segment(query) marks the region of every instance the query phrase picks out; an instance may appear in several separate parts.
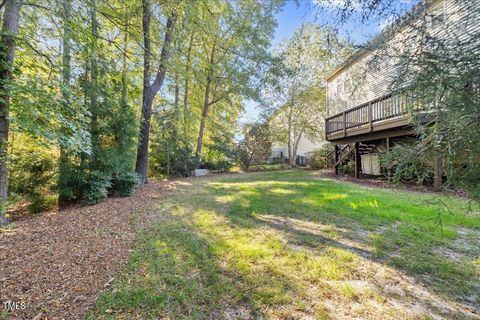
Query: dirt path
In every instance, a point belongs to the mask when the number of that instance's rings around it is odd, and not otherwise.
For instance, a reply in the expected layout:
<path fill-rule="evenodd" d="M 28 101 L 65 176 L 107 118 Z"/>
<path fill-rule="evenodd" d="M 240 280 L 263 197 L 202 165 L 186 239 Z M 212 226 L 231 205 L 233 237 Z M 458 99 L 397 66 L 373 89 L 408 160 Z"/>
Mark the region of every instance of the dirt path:
<path fill-rule="evenodd" d="M 0 319 L 7 300 L 17 304 L 18 310 L 10 313 L 12 319 L 79 319 L 108 286 L 114 275 L 128 260 L 135 238 L 135 230 L 132 220 L 132 212 L 144 209 L 157 199 L 164 196 L 174 187 L 174 183 L 166 182 L 153 182 L 139 189 L 135 196 L 128 198 L 113 198 L 94 206 L 80 206 L 60 211 L 47 212 L 23 221 L 16 222 L 12 229 L 0 231 Z"/>

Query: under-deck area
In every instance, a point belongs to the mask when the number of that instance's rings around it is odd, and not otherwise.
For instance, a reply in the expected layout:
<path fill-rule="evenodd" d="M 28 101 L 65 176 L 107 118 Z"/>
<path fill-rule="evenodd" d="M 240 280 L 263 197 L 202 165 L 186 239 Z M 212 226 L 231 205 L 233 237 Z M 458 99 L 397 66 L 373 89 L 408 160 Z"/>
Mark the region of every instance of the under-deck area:
<path fill-rule="evenodd" d="M 362 157 L 370 153 L 378 154 L 389 150 L 392 145 L 410 141 L 415 138 L 413 126 L 411 125 L 412 119 L 411 111 L 414 107 L 413 101 L 410 96 L 402 95 L 387 95 L 347 110 L 326 119 L 326 140 L 335 145 L 333 166 L 337 174 L 340 165 L 348 161 L 354 161 L 355 167 L 355 177 L 359 177 L 361 172 L 365 174 L 362 169 Z"/>

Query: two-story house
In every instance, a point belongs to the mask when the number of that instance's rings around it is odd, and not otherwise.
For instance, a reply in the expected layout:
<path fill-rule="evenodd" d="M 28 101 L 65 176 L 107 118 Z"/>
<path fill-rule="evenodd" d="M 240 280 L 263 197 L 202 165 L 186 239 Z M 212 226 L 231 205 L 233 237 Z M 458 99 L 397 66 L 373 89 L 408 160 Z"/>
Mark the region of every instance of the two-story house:
<path fill-rule="evenodd" d="M 420 0 L 421 1 L 402 17 L 390 25 L 377 37 L 358 50 L 327 77 L 327 113 L 325 139 L 335 145 L 335 169 L 338 174 L 338 166 L 348 160 L 355 161 L 355 176 L 358 177 L 360 173 L 379 174 L 378 158 L 364 156 L 373 151 L 374 153 L 388 150 L 393 144 L 416 137 L 411 122 L 411 111 L 415 106 L 414 98 L 398 89 L 409 83 L 402 84 L 401 71 L 406 56 L 415 54 L 423 43 L 422 36 L 467 37 L 480 32 L 480 19 L 474 15 L 472 9 L 480 9 L 480 0 Z M 365 163 L 367 159 L 377 163 Z"/>

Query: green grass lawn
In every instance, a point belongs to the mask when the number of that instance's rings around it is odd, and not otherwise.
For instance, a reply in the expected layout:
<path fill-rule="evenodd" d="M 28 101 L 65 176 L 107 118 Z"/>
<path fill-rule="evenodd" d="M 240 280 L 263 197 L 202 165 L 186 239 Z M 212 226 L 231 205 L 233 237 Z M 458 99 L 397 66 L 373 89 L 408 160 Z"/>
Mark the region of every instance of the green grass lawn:
<path fill-rule="evenodd" d="M 318 173 L 303 171 L 286 171 L 214 177 L 206 179 L 190 179 L 179 183 L 172 195 L 154 204 L 152 226 L 142 233 L 130 262 L 122 274 L 118 275 L 111 289 L 100 297 L 86 318 L 129 319 L 133 318 L 206 319 L 346 319 L 351 318 L 380 319 L 429 319 L 435 316 L 454 319 L 474 318 L 472 311 L 480 312 L 480 247 L 480 217 L 478 205 L 463 200 L 424 194 L 370 188 L 324 178 Z"/>

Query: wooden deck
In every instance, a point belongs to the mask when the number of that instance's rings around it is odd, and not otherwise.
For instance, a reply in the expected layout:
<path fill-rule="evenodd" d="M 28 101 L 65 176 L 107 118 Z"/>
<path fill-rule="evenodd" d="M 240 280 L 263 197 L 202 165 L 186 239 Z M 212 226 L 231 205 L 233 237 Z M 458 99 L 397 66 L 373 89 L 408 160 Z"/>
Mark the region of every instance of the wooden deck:
<path fill-rule="evenodd" d="M 413 100 L 409 97 L 405 95 L 388 95 L 347 110 L 326 119 L 326 140 L 333 142 L 351 142 L 360 141 L 365 138 L 370 139 L 377 139 L 382 138 L 386 133 L 388 136 L 403 135 L 407 135 L 412 133 L 409 125 L 411 122 L 411 115 L 410 111 L 413 107 Z"/>

